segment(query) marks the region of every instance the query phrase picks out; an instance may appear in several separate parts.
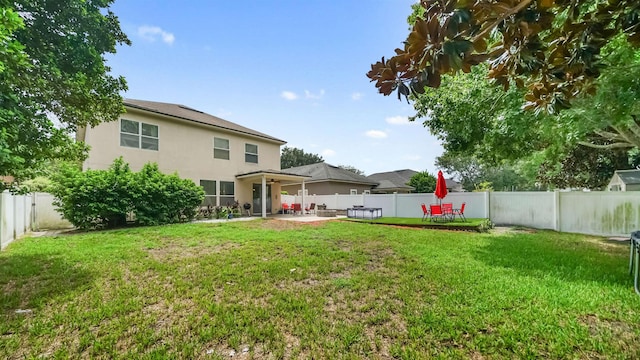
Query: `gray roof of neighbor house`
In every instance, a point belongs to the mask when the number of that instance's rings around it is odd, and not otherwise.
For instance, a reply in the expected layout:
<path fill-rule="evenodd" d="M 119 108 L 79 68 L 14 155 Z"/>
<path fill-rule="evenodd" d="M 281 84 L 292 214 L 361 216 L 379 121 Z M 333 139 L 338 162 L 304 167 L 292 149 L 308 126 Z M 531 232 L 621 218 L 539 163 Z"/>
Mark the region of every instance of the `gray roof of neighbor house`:
<path fill-rule="evenodd" d="M 308 183 L 324 181 L 331 181 L 346 182 L 372 185 L 376 185 L 379 183 L 361 175 L 356 174 L 350 171 L 322 162 L 319 163 L 284 169 L 282 171 L 299 175 L 310 176 L 312 179 L 305 181 Z"/>
<path fill-rule="evenodd" d="M 181 120 L 207 125 L 230 131 L 261 138 L 267 140 L 281 144 L 281 145 L 287 142 L 271 136 L 245 127 L 189 107 L 184 105 L 168 103 L 149 101 L 130 99 L 124 99 L 124 103 L 125 107 L 129 107 L 134 109 L 138 109 L 172 117 Z"/>
<path fill-rule="evenodd" d="M 625 184 L 629 185 L 630 184 L 640 184 L 640 170 L 634 169 L 630 170 L 616 170 L 615 172 Z"/>
<path fill-rule="evenodd" d="M 413 190 L 416 188 L 407 185 L 413 175 L 418 172 L 413 170 L 408 169 L 398 170 L 386 172 L 375 173 L 366 177 L 379 183 L 376 187 L 377 190 L 394 189 L 400 189 Z"/>
<path fill-rule="evenodd" d="M 449 188 L 454 188 L 460 186 L 460 183 L 452 179 L 445 179 L 446 186 Z"/>

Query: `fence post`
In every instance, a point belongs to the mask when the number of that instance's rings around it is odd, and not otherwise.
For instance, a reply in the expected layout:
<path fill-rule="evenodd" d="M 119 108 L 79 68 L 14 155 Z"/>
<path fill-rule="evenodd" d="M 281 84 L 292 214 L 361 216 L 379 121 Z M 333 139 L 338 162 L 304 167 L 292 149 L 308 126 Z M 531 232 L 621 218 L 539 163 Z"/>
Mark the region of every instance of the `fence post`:
<path fill-rule="evenodd" d="M 556 189 L 554 192 L 553 204 L 554 212 L 554 230 L 556 231 L 560 231 L 560 192 Z"/>
<path fill-rule="evenodd" d="M 484 200 L 485 214 L 485 218 L 490 219 L 491 219 L 490 208 L 490 192 L 488 191 L 484 191 Z"/>

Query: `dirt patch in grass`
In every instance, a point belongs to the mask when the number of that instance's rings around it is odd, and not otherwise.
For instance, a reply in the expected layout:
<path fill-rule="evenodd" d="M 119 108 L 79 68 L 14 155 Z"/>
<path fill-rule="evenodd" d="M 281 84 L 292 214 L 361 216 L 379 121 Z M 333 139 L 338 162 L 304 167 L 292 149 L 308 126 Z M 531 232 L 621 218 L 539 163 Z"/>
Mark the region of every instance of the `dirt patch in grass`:
<path fill-rule="evenodd" d="M 538 232 L 536 229 L 528 228 L 520 226 L 511 227 L 505 226 L 496 226 L 488 231 L 489 233 L 495 235 L 500 235 L 523 234 L 534 234 Z"/>
<path fill-rule="evenodd" d="M 633 342 L 637 341 L 633 329 L 627 324 L 619 321 L 603 319 L 599 318 L 597 315 L 589 314 L 584 316 L 583 316 L 578 319 L 580 323 L 588 327 L 591 335 L 595 337 L 599 337 L 607 333 L 611 333 L 613 337 L 617 338 L 626 342 Z"/>
<path fill-rule="evenodd" d="M 173 243 L 168 243 L 157 248 L 146 249 L 147 253 L 155 260 L 160 261 L 171 261 L 194 258 L 198 258 L 208 254 L 214 254 L 221 253 L 237 249 L 237 248 L 241 247 L 241 244 L 230 242 L 226 242 L 211 246 L 190 246 L 172 242 Z"/>

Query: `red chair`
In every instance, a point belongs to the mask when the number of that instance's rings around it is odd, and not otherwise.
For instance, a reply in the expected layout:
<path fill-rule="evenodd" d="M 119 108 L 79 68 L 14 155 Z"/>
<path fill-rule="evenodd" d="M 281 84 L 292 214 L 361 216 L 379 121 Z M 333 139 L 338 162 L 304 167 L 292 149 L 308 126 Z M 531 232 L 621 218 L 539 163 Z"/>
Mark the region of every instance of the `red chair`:
<path fill-rule="evenodd" d="M 430 221 L 432 221 L 435 219 L 439 219 L 443 220 L 446 219 L 444 214 L 440 205 L 436 205 L 432 204 L 430 206 Z"/>
<path fill-rule="evenodd" d="M 294 215 L 297 213 L 303 214 L 302 213 L 302 208 L 300 203 L 294 203 L 292 206 L 292 211 Z"/>
<path fill-rule="evenodd" d="M 427 217 L 428 215 L 429 217 L 429 211 L 424 203 L 422 203 L 421 206 L 423 213 L 422 221 L 425 221 Z"/>
<path fill-rule="evenodd" d="M 442 206 L 442 211 L 445 217 L 449 219 L 454 220 L 455 216 L 453 210 L 453 204 L 451 203 L 443 203 Z"/>
<path fill-rule="evenodd" d="M 466 218 L 464 214 L 465 208 L 466 203 L 463 202 L 460 209 L 455 209 L 453 210 L 454 218 L 457 214 L 464 222 L 466 222 Z"/>
<path fill-rule="evenodd" d="M 282 212 L 283 214 L 287 214 L 290 213 L 290 208 L 288 204 L 287 203 L 283 203 L 282 206 Z"/>
<path fill-rule="evenodd" d="M 315 203 L 311 203 L 310 206 L 309 206 L 305 208 L 305 212 L 308 214 L 315 213 L 315 205 L 316 205 Z"/>

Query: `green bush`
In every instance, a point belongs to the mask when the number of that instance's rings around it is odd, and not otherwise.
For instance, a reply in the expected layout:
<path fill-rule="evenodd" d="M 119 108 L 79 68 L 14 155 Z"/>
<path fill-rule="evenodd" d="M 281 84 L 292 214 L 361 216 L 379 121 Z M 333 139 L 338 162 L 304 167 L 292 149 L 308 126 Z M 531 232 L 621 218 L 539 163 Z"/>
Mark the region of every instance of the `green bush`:
<path fill-rule="evenodd" d="M 176 175 L 167 175 L 160 173 L 156 164 L 146 164 L 139 173 L 132 172 L 127 164 L 120 158 L 115 160 L 108 170 L 88 170 L 84 172 L 75 167 L 64 167 L 54 178 L 55 184 L 52 191 L 56 199 L 54 203 L 65 218 L 77 227 L 83 229 L 106 228 L 122 226 L 126 224 L 127 214 L 134 213 L 135 223 L 143 225 L 156 225 L 190 220 L 194 218 L 197 206 L 202 202 L 204 191 L 190 180 L 181 179 Z"/>
<path fill-rule="evenodd" d="M 136 183 L 138 187 L 135 202 L 134 212 L 136 216 L 136 221 L 143 225 L 156 225 L 189 220 L 193 219 L 197 212 L 197 207 L 202 203 L 205 191 L 190 180 L 179 178 L 177 174 L 169 175 L 162 174 L 159 170 L 157 164 L 148 163 L 135 175 Z"/>

